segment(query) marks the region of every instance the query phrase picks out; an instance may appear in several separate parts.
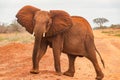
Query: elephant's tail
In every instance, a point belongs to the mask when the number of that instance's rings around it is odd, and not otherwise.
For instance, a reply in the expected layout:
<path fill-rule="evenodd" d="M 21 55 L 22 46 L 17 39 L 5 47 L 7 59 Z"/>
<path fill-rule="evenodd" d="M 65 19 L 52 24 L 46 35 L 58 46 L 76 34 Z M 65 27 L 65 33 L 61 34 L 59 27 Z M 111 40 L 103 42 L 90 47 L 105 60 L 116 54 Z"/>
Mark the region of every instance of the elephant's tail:
<path fill-rule="evenodd" d="M 105 65 L 103 60 L 101 56 L 99 51 L 97 49 L 95 45 L 95 49 L 99 56 L 104 68 L 105 68 Z"/>

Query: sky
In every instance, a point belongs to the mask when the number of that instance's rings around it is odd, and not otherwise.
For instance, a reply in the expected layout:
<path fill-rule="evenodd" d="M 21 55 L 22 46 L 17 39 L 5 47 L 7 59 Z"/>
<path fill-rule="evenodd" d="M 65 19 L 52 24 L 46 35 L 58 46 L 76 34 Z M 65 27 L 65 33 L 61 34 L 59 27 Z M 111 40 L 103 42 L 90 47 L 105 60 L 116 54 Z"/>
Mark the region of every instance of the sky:
<path fill-rule="evenodd" d="M 48 10 L 46 11 L 53 10 L 64 10 L 70 14 L 70 15 L 74 15 L 81 16 L 87 19 L 88 21 L 91 25 L 93 27 L 98 26 L 93 23 L 93 19 L 101 17 L 105 18 L 109 20 L 109 22 L 104 24 L 105 25 L 110 26 L 112 24 L 120 24 L 120 0 L 0 0 L 0 23 L 10 24 L 12 21 L 16 19 L 15 16 L 19 10 L 20 9 L 24 6 L 26 5 L 30 5 L 34 6 L 43 10 Z"/>

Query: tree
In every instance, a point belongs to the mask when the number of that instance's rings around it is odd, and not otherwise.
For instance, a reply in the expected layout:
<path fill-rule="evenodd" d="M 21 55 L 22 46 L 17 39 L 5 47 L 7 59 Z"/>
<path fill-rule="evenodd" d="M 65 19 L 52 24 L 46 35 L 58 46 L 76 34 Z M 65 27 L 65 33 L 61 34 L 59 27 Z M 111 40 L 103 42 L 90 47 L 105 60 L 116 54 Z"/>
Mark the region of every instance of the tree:
<path fill-rule="evenodd" d="M 20 32 L 24 31 L 24 27 L 21 26 L 16 20 L 17 19 L 13 20 L 11 24 L 10 24 L 8 29 L 13 32 Z"/>
<path fill-rule="evenodd" d="M 96 18 L 92 20 L 94 21 L 93 22 L 99 25 L 99 27 L 103 27 L 103 24 L 107 22 L 108 22 L 110 21 L 105 18 Z"/>

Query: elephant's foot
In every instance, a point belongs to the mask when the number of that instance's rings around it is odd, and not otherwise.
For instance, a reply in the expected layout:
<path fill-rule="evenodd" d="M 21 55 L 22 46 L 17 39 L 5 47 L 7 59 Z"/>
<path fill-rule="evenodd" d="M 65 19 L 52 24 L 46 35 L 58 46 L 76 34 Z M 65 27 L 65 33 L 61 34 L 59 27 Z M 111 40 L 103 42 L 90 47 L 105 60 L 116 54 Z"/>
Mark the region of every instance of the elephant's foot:
<path fill-rule="evenodd" d="M 56 75 L 60 76 L 63 75 L 61 72 L 57 72 Z"/>
<path fill-rule="evenodd" d="M 74 72 L 73 72 L 68 71 L 64 72 L 64 75 L 72 77 L 74 76 Z"/>
<path fill-rule="evenodd" d="M 102 80 L 104 78 L 104 74 L 102 73 L 98 75 L 97 74 L 96 80 Z"/>
<path fill-rule="evenodd" d="M 38 74 L 39 72 L 39 70 L 35 70 L 33 69 L 29 72 L 33 74 Z"/>

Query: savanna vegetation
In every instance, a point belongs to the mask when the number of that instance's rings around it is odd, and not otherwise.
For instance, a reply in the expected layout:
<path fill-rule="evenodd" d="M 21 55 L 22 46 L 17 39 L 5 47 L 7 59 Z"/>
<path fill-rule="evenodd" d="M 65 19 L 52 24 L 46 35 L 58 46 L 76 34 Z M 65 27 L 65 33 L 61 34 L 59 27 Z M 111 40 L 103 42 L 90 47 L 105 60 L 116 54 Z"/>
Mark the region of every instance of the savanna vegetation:
<path fill-rule="evenodd" d="M 24 27 L 22 27 L 19 23 L 18 24 L 16 20 L 13 20 L 11 24 L 8 25 L 3 23 L 0 23 L 0 33 L 7 33 L 20 32 L 24 32 L 25 31 Z"/>

